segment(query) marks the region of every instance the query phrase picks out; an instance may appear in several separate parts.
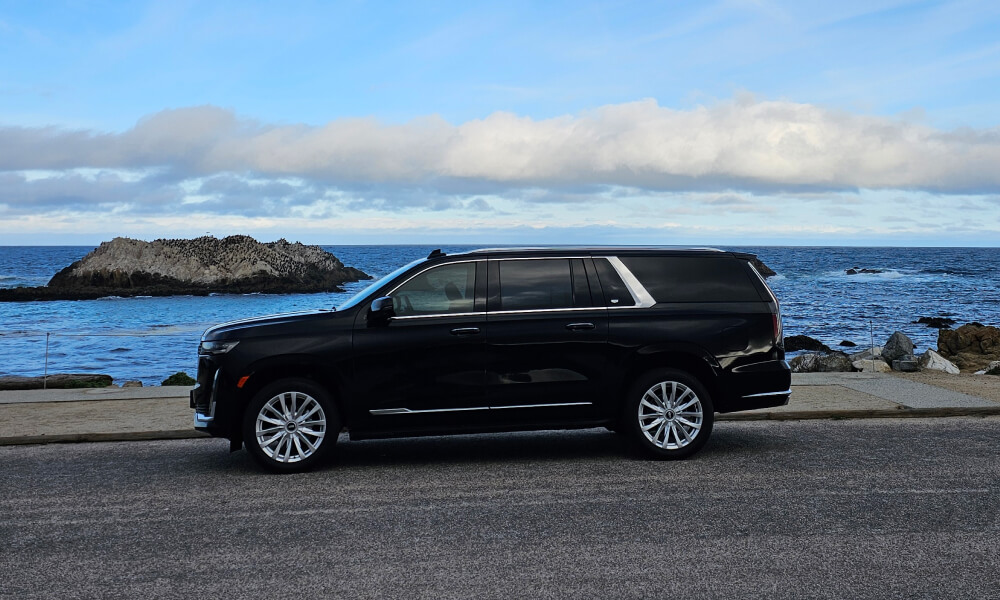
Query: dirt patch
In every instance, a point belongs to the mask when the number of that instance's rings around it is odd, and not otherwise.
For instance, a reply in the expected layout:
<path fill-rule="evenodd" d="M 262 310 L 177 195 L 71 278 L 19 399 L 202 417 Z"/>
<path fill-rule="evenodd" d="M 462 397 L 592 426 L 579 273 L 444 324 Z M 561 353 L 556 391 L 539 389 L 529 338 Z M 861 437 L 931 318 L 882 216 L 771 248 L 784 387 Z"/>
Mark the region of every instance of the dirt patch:
<path fill-rule="evenodd" d="M 936 371 L 925 370 L 925 371 L 911 373 L 891 372 L 893 376 L 899 377 L 961 393 L 968 394 L 1000 403 L 1000 376 L 964 374 L 955 375 Z"/>
<path fill-rule="evenodd" d="M 169 430 L 192 429 L 192 412 L 186 398 L 166 398 L 162 399 L 120 400 L 113 402 L 93 401 L 9 404 L 0 405 L 0 437 L 26 437 L 44 435 L 139 432 Z"/>

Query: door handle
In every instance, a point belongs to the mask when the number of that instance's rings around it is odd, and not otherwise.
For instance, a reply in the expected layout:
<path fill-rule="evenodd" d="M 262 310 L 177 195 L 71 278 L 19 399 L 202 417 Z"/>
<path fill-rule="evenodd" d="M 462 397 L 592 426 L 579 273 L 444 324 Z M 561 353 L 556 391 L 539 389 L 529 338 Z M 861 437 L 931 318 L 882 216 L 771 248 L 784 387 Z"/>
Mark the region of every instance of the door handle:
<path fill-rule="evenodd" d="M 456 328 L 451 330 L 451 334 L 457 336 L 470 335 L 474 335 L 480 333 L 480 328 L 476 327 L 469 327 L 465 328 Z"/>
<path fill-rule="evenodd" d="M 585 330 L 594 329 L 595 325 L 592 323 L 588 323 L 582 322 L 580 323 L 573 323 L 566 325 L 566 329 L 573 331 L 580 330 Z"/>

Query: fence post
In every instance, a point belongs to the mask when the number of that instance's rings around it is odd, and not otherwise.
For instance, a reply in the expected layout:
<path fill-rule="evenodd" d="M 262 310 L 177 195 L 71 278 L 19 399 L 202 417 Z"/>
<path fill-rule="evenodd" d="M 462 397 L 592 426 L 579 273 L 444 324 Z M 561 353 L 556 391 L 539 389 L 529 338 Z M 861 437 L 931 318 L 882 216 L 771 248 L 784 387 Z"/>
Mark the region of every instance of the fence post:
<path fill-rule="evenodd" d="M 49 341 L 50 333 L 46 331 L 45 363 L 44 364 L 43 386 L 43 390 L 47 390 L 47 372 L 49 349 Z"/>

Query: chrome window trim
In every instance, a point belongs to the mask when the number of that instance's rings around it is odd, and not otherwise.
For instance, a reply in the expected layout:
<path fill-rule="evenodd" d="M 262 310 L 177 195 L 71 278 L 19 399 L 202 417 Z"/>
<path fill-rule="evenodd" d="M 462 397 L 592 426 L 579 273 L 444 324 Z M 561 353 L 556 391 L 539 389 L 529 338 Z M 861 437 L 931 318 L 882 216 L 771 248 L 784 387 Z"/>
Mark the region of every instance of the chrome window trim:
<path fill-rule="evenodd" d="M 593 306 L 591 307 L 577 307 L 561 308 L 533 309 L 490 311 L 486 312 L 488 316 L 497 315 L 520 314 L 542 313 L 565 312 L 596 311 L 605 310 L 610 307 L 600 306 Z"/>
<path fill-rule="evenodd" d="M 446 412 L 462 412 L 492 410 L 499 410 L 525 408 L 538 408 L 579 406 L 592 405 L 592 402 L 575 402 L 573 403 L 537 404 L 523 405 L 501 406 L 466 407 L 458 408 L 430 409 L 410 409 L 404 408 L 374 409 L 368 411 L 373 416 L 399 415 L 408 414 L 439 413 Z"/>
<path fill-rule="evenodd" d="M 475 312 L 457 313 L 438 313 L 426 315 L 395 316 L 390 319 L 394 321 L 399 320 L 423 319 L 432 318 L 441 318 L 448 317 L 457 318 L 461 317 L 484 316 L 488 313 L 481 311 L 473 311 Z"/>
<path fill-rule="evenodd" d="M 790 395 L 793 392 L 790 388 L 784 391 L 770 392 L 760 393 L 741 396 L 745 399 L 750 398 L 766 397 L 769 396 Z"/>
<path fill-rule="evenodd" d="M 608 260 L 611 265 L 615 269 L 635 301 L 635 305 L 626 307 L 620 307 L 610 306 L 607 308 L 635 309 L 648 308 L 656 304 L 655 300 L 634 275 L 622 262 L 617 256 L 602 256 L 593 258 L 602 258 Z"/>

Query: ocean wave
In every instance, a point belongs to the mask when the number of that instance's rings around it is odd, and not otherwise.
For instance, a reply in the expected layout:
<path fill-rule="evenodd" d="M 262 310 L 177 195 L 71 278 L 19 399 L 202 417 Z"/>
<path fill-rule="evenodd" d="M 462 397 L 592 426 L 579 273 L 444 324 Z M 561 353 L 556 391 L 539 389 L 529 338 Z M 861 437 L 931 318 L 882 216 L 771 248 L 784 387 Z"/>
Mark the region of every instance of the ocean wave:
<path fill-rule="evenodd" d="M 874 273 L 858 273 L 849 275 L 845 270 L 833 270 L 823 272 L 819 277 L 823 279 L 833 279 L 840 280 L 844 279 L 856 281 L 891 280 L 903 278 L 915 274 L 911 271 L 902 271 L 894 269 L 871 267 L 866 268 L 880 272 Z"/>

